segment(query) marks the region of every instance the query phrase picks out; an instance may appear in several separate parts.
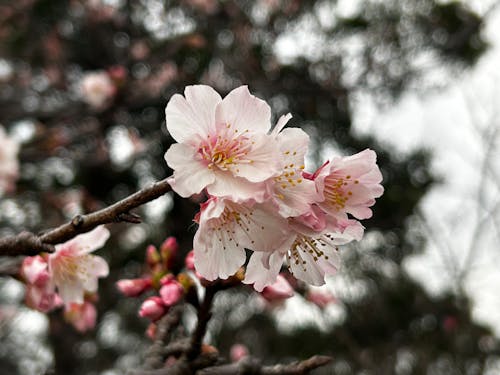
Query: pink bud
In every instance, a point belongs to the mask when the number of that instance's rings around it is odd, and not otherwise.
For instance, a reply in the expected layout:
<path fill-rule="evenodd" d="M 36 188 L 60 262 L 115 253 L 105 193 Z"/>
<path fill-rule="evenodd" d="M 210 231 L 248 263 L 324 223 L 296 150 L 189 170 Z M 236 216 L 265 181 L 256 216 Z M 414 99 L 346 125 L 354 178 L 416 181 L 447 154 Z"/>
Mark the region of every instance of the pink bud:
<path fill-rule="evenodd" d="M 133 297 L 137 296 L 141 294 L 151 286 L 151 279 L 140 279 L 123 279 L 116 282 L 117 287 L 122 294 L 128 297 Z"/>
<path fill-rule="evenodd" d="M 184 290 L 181 284 L 175 280 L 171 280 L 164 283 L 159 292 L 163 303 L 167 306 L 171 306 L 178 302 L 184 294 Z"/>
<path fill-rule="evenodd" d="M 154 297 L 150 297 L 143 302 L 140 308 L 139 315 L 143 317 L 147 318 L 153 321 L 155 321 L 162 317 L 165 314 L 166 310 L 161 298 L 156 296 L 152 296 Z"/>
<path fill-rule="evenodd" d="M 321 308 L 324 308 L 331 303 L 337 302 L 335 297 L 330 291 L 321 289 L 316 289 L 314 290 L 309 290 L 306 295 L 306 299 Z"/>
<path fill-rule="evenodd" d="M 195 270 L 194 261 L 194 250 L 191 250 L 187 255 L 185 259 L 185 265 L 187 269 L 193 271 Z"/>
<path fill-rule="evenodd" d="M 154 340 L 156 335 L 157 329 L 157 325 L 154 323 L 150 323 L 146 331 L 146 335 L 152 340 Z"/>
<path fill-rule="evenodd" d="M 48 271 L 47 261 L 39 255 L 31 257 L 26 257 L 23 261 L 21 268 L 21 274 L 29 284 L 33 284 L 41 287 L 46 284 L 50 277 Z"/>
<path fill-rule="evenodd" d="M 249 353 L 248 349 L 245 345 L 239 344 L 235 344 L 231 347 L 230 352 L 230 357 L 232 362 L 237 362 L 243 358 L 249 355 Z"/>
<path fill-rule="evenodd" d="M 162 244 L 160 248 L 160 252 L 161 256 L 163 259 L 167 268 L 171 268 L 179 247 L 177 241 L 175 237 L 168 237 Z"/>
<path fill-rule="evenodd" d="M 65 319 L 75 327 L 75 329 L 82 333 L 92 329 L 95 327 L 96 323 L 97 312 L 95 306 L 91 303 L 86 301 L 82 304 L 73 303 L 65 309 L 64 315 Z"/>
<path fill-rule="evenodd" d="M 264 288 L 261 294 L 266 300 L 270 301 L 283 300 L 292 297 L 294 293 L 293 289 L 286 279 L 280 274 L 277 278 L 275 283 L 271 285 Z"/>
<path fill-rule="evenodd" d="M 161 260 L 160 255 L 154 245 L 149 245 L 146 250 L 146 261 L 148 265 L 152 268 L 157 265 L 160 261 Z"/>

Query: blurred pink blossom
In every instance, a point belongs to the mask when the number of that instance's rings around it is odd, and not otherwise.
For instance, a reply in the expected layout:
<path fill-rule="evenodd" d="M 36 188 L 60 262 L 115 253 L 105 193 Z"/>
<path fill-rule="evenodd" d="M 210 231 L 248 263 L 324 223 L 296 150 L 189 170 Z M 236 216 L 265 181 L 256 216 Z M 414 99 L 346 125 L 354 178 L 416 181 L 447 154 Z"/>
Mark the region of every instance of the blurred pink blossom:
<path fill-rule="evenodd" d="M 241 344 L 234 344 L 230 349 L 230 358 L 232 362 L 237 362 L 243 358 L 248 356 L 249 354 L 248 348 L 245 345 Z"/>
<path fill-rule="evenodd" d="M 104 108 L 109 102 L 116 92 L 116 88 L 108 73 L 104 71 L 98 71 L 94 72 L 88 73 L 83 76 L 80 82 L 80 88 L 83 100 L 92 107 L 99 110 Z"/>
<path fill-rule="evenodd" d="M 306 294 L 306 299 L 319 307 L 323 309 L 330 304 L 336 302 L 337 300 L 334 295 L 323 287 L 318 289 L 317 288 L 313 289 L 309 289 Z"/>
<path fill-rule="evenodd" d="M 93 303 L 86 301 L 84 303 L 80 304 L 73 303 L 66 307 L 64 313 L 65 320 L 72 324 L 79 332 L 83 333 L 93 329 L 96 324 L 97 311 Z"/>
<path fill-rule="evenodd" d="M 107 276 L 109 272 L 108 265 L 104 259 L 98 256 L 91 255 L 90 253 L 102 247 L 110 236 L 109 232 L 104 226 L 100 226 L 89 232 L 79 235 L 64 243 L 55 246 L 56 251 L 49 255 L 48 266 L 49 264 L 50 283 L 55 287 L 67 307 L 72 303 L 82 304 L 84 301 L 84 292 L 90 292 L 92 293 L 97 291 L 98 283 L 98 278 Z"/>

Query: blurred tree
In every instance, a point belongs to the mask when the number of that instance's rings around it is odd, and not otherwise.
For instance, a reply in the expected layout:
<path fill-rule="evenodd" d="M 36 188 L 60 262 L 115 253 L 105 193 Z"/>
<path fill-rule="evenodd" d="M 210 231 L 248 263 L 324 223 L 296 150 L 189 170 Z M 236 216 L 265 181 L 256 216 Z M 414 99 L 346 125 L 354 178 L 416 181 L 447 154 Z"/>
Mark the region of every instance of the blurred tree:
<path fill-rule="evenodd" d="M 268 313 L 249 314 L 237 324 L 213 324 L 212 338 L 225 353 L 237 337 L 270 361 L 325 353 L 334 355 L 335 361 L 324 373 L 419 374 L 480 374 L 490 354 L 499 349 L 488 330 L 471 321 L 469 305 L 463 296 L 435 299 L 407 277 L 400 265 L 405 256 L 421 250 L 424 239 L 407 236 L 412 212 L 433 181 L 426 167 L 431 156 L 422 150 L 401 158 L 369 137 L 358 137 L 351 132 L 352 98 L 359 92 L 370 92 L 385 106 L 407 89 L 433 89 L 447 83 L 430 79 L 435 69 L 450 76 L 473 64 L 487 47 L 480 34 L 483 20 L 462 2 L 418 1 L 355 1 L 346 10 L 346 1 L 257 0 L 107 1 L 22 0 L 0 5 L 0 122 L 24 144 L 20 155 L 22 166 L 16 194 L 0 200 L 0 234 L 16 233 L 24 229 L 37 231 L 56 226 L 80 212 L 87 212 L 113 202 L 170 173 L 162 157 L 172 140 L 164 129 L 164 107 L 170 96 L 190 84 L 206 83 L 224 94 L 240 84 L 248 84 L 254 93 L 270 102 L 276 116 L 290 111 L 294 116 L 290 125 L 307 128 L 315 143 L 312 161 L 329 152 L 356 152 L 368 147 L 376 150 L 384 176 L 385 195 L 376 203 L 375 216 L 366 223 L 376 240 L 371 248 L 350 249 L 346 257 L 347 282 L 362 283 L 364 292 L 354 298 L 339 298 L 347 316 L 342 324 L 327 331 L 300 327 L 289 333 L 280 333 Z M 1 327 L 0 374 L 37 373 L 37 369 L 54 366 L 56 374 L 88 374 L 115 368 L 117 373 L 140 364 L 140 352 L 149 344 L 142 336 L 146 324 L 136 316 L 137 304 L 119 298 L 111 282 L 102 283 L 99 311 L 101 322 L 96 334 L 77 335 L 55 314 L 50 317 L 48 342 L 42 335 L 33 345 L 25 348 L 10 325 Z M 184 254 L 191 249 L 194 230 L 191 220 L 198 204 L 169 194 L 142 209 L 145 223 L 135 226 L 119 224 L 112 228 L 115 238 L 102 253 L 111 263 L 110 281 L 139 275 L 145 244 L 161 242 L 168 234 L 178 237 Z M 82 82 L 93 72 L 104 72 L 109 82 L 99 82 L 82 91 Z M 4 283 L 0 297 L 5 301 L 0 314 L 7 316 L 8 285 Z M 50 355 L 36 348 L 52 348 Z"/>

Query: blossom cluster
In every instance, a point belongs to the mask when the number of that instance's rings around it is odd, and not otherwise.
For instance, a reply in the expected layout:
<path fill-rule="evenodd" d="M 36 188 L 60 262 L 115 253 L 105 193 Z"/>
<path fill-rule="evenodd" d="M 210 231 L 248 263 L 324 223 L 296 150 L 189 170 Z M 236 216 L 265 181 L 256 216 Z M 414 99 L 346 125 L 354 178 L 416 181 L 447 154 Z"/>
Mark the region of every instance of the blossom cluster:
<path fill-rule="evenodd" d="M 364 229 L 359 220 L 371 217 L 372 212 L 370 208 L 383 193 L 382 176 L 376 162 L 376 152 L 367 149 L 353 156 L 332 158 L 313 173 L 305 171 L 304 160 L 310 138 L 301 128 L 284 128 L 292 115 L 283 115 L 271 131 L 271 109 L 266 102 L 250 94 L 246 86 L 237 87 L 224 98 L 208 85 L 187 86 L 183 95 L 175 94 L 166 106 L 166 124 L 168 132 L 177 142 L 170 146 L 165 155 L 166 162 L 174 171 L 169 181 L 174 191 L 183 197 L 189 197 L 204 192 L 207 197 L 195 219 L 199 226 L 194 238 L 194 262 L 197 272 L 206 280 L 225 279 L 236 273 L 247 262 L 246 249 L 251 251 L 243 283 L 253 284 L 257 292 L 274 283 L 285 260 L 290 271 L 296 278 L 313 285 L 323 285 L 325 276 L 334 273 L 339 265 L 338 246 L 362 238 Z"/>
<path fill-rule="evenodd" d="M 171 307 L 180 302 L 187 291 L 194 285 L 192 281 L 186 274 L 182 273 L 176 276 L 172 271 L 178 250 L 178 243 L 174 237 L 168 237 L 162 244 L 159 250 L 153 245 L 149 245 L 146 250 L 146 271 L 142 277 L 133 279 L 123 279 L 118 281 L 116 285 L 120 292 L 127 297 L 137 297 L 147 293 L 152 292 L 144 301 L 141 306 L 139 311 L 139 315 L 152 321 L 148 329 L 148 335 L 153 338 L 156 327 L 155 322 L 165 315 Z"/>
<path fill-rule="evenodd" d="M 96 320 L 96 310 L 94 304 L 97 300 L 98 278 L 107 276 L 109 272 L 108 265 L 104 259 L 89 253 L 102 247 L 109 237 L 109 232 L 105 227 L 101 226 L 87 233 L 79 235 L 64 243 L 55 246 L 55 252 L 50 254 L 43 254 L 25 258 L 21 268 L 21 276 L 26 284 L 26 305 L 41 312 L 49 312 L 64 305 L 64 316 L 77 330 L 84 332 L 94 327 Z"/>

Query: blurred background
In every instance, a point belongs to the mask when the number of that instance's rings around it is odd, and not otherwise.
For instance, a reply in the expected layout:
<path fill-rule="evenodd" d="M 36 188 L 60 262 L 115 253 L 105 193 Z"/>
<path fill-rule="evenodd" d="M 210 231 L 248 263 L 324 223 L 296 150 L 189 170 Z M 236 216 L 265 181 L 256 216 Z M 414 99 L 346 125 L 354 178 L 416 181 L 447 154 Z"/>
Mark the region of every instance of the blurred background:
<path fill-rule="evenodd" d="M 0 2 L 0 123 L 20 145 L 20 176 L 14 190 L 0 197 L 0 236 L 27 229 L 36 232 L 65 223 L 76 214 L 96 210 L 172 173 L 162 158 L 172 140 L 165 129 L 164 108 L 169 98 L 189 84 L 203 83 L 213 86 L 223 95 L 243 83 L 272 106 L 275 119 L 288 112 L 294 114 L 289 126 L 303 127 L 313 138 L 306 169 L 313 170 L 325 159 L 370 148 L 376 150 L 384 177 L 385 195 L 378 200 L 363 242 L 342 249 L 344 268 L 322 288 L 334 295 L 326 306 L 309 303 L 300 294 L 280 304 L 269 304 L 243 286 L 219 295 L 207 340 L 227 356 L 233 343 L 243 344 L 268 364 L 320 354 L 334 356 L 332 364 L 314 374 L 500 374 L 500 269 L 500 105 L 500 11 L 495 1 L 373 0 L 180 0 L 19 0 Z M 145 221 L 141 225 L 113 224 L 111 241 L 99 253 L 111 263 L 111 275 L 100 283 L 99 320 L 96 330 L 82 335 L 62 321 L 60 312 L 43 315 L 23 306 L 23 285 L 12 277 L 0 277 L 0 374 L 120 374 L 141 364 L 141 356 L 150 343 L 143 333 L 148 323 L 136 315 L 141 301 L 120 297 L 113 284 L 117 279 L 140 277 L 146 245 L 159 244 L 169 235 L 177 236 L 184 254 L 190 250 L 195 229 L 191 221 L 199 203 L 169 194 L 138 210 Z M 7 269 L 9 260 L 0 258 L 0 268 Z M 194 323 L 189 313 L 184 320 L 188 327 Z M 313 291 L 299 285 L 304 295 Z"/>

